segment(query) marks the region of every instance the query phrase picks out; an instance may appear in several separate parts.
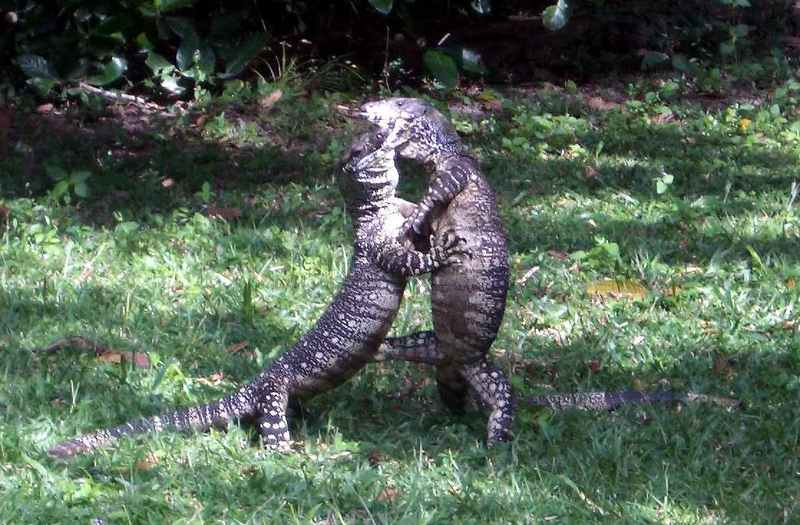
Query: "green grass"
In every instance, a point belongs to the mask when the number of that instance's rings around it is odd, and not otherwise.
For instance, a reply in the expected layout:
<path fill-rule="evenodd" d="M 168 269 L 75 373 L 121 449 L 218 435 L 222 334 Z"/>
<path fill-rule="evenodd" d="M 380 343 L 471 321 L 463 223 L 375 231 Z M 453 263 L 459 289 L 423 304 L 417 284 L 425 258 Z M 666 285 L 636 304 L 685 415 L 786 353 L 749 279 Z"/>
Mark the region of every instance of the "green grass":
<path fill-rule="evenodd" d="M 513 274 L 505 322 L 494 348 L 499 363 L 511 374 L 519 396 L 560 391 L 669 387 L 742 399 L 746 407 L 734 411 L 710 405 L 628 407 L 611 413 L 520 411 L 514 445 L 486 451 L 481 445 L 484 417 L 475 413 L 455 418 L 440 406 L 432 381 L 409 393 L 406 384 L 429 376 L 424 368 L 409 365 L 369 367 L 342 387 L 312 401 L 292 432 L 303 450 L 286 456 L 263 453 L 247 427 L 196 435 L 163 434 L 124 441 L 111 450 L 61 463 L 49 459 L 45 449 L 78 433 L 218 397 L 246 381 L 314 324 L 346 273 L 351 239 L 333 174 L 335 161 L 353 130 L 330 110 L 338 97 L 283 100 L 269 115 L 238 122 L 235 109 L 211 114 L 204 127 L 187 119 L 124 134 L 116 121 L 71 128 L 54 118 L 19 116 L 10 157 L 0 162 L 0 205 L 9 212 L 0 222 L 0 511 L 3 523 L 23 523 L 221 523 L 792 523 L 800 519 L 800 340 L 797 323 L 800 220 L 792 188 L 800 173 L 800 133 L 795 85 L 754 106 L 731 100 L 714 110 L 652 90 L 614 111 L 594 112 L 577 97 L 540 92 L 504 101 L 504 112 L 473 118 L 454 116 L 496 190 L 509 236 Z M 151 368 L 107 363 L 75 350 L 37 357 L 26 351 L 78 333 L 119 351 L 147 351 Z M 408 291 L 394 333 L 430 326 L 426 282 L 418 281 Z M 605 278 L 639 281 L 648 291 L 640 300 L 587 296 L 586 286 Z M 238 208 L 242 216 L 228 220 L 209 218 L 208 206 Z M 419 195 L 423 181 L 413 177 L 403 181 L 403 191 Z M 72 175 L 87 169 L 86 192 Z M 58 174 L 72 181 L 54 191 Z M 244 351 L 225 351 L 246 340 Z"/>

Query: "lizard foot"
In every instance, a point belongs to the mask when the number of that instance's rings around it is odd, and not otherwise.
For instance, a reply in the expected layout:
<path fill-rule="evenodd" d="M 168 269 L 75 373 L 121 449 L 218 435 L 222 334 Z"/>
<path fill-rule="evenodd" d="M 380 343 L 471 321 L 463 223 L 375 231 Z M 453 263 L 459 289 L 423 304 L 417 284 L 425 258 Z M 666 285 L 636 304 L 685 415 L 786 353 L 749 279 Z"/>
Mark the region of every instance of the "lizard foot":
<path fill-rule="evenodd" d="M 473 257 L 473 252 L 465 245 L 467 241 L 464 237 L 459 236 L 452 230 L 446 230 L 439 235 L 439 241 L 432 235 L 430 239 L 431 246 L 438 246 L 442 248 L 447 259 L 452 259 L 451 262 L 460 263 L 459 256 Z"/>

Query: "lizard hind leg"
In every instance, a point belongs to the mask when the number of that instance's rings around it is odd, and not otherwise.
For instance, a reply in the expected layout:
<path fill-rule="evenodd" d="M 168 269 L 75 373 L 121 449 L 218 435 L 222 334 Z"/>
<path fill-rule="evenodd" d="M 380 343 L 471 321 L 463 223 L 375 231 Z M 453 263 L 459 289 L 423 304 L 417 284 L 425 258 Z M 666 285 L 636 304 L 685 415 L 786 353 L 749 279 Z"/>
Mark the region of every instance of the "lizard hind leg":
<path fill-rule="evenodd" d="M 429 330 L 398 337 L 387 337 L 374 357 L 373 361 L 405 361 L 421 363 L 436 367 L 436 374 L 437 386 L 441 400 L 448 409 L 457 414 L 464 414 L 469 395 L 469 385 L 455 364 L 447 361 L 445 352 L 441 351 L 441 345 L 434 331 Z"/>
<path fill-rule="evenodd" d="M 466 365 L 461 368 L 465 378 L 481 403 L 490 411 L 487 426 L 487 445 L 491 446 L 501 442 L 507 442 L 513 439 L 512 429 L 515 407 L 511 386 L 502 371 L 485 359 L 475 364 Z"/>
<path fill-rule="evenodd" d="M 456 414 L 462 414 L 465 412 L 467 403 L 469 396 L 469 385 L 456 365 L 452 364 L 436 366 L 436 375 L 437 387 L 441 401 L 450 411 Z"/>
<path fill-rule="evenodd" d="M 264 448 L 271 450 L 282 451 L 289 451 L 291 448 L 291 443 L 287 415 L 287 407 L 288 401 L 287 397 L 276 392 L 271 392 L 263 395 L 259 401 L 256 408 L 256 416 L 255 420 Z"/>
<path fill-rule="evenodd" d="M 439 342 L 434 331 L 424 331 L 404 336 L 396 337 L 387 337 L 377 353 L 373 359 L 375 361 L 407 361 L 436 366 L 436 376 L 439 395 L 444 404 L 453 412 L 459 414 L 464 413 L 469 393 L 469 385 L 454 364 L 446 362 L 445 354 L 441 350 Z"/>

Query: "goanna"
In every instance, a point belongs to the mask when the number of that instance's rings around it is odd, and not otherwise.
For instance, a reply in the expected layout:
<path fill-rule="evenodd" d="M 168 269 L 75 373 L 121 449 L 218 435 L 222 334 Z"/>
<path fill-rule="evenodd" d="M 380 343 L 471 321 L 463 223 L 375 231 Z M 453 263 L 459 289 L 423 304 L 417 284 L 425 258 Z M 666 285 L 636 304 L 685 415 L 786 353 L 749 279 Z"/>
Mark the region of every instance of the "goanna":
<path fill-rule="evenodd" d="M 445 403 L 458 411 L 463 404 L 465 391 L 463 379 L 473 388 L 481 402 L 491 408 L 488 443 L 509 439 L 514 406 L 510 402 L 511 391 L 503 375 L 486 360 L 486 354 L 495 337 L 504 313 L 508 276 L 505 236 L 497 214 L 494 193 L 480 174 L 476 161 L 466 153 L 458 136 L 444 116 L 428 104 L 417 99 L 393 98 L 365 104 L 357 115 L 376 124 L 388 135 L 379 152 L 395 147 L 400 156 L 435 165 L 435 171 L 428 192 L 407 224 L 417 232 L 422 232 L 427 224 L 426 214 L 432 214 L 430 225 L 435 232 L 448 231 L 464 239 L 473 257 L 460 266 L 436 269 L 432 274 L 432 297 L 434 332 L 427 331 L 403 337 L 388 337 L 375 360 L 407 360 L 436 366 L 439 390 Z M 554 409 L 613 410 L 621 406 L 665 402 L 707 402 L 727 408 L 740 406 L 739 400 L 690 392 L 621 390 L 612 392 L 559 393 L 529 397 L 517 401 L 517 405 L 540 406 Z"/>
<path fill-rule="evenodd" d="M 481 174 L 477 160 L 468 154 L 459 137 L 446 118 L 425 101 L 407 98 L 391 98 L 364 104 L 356 115 L 376 124 L 387 137 L 380 151 L 394 147 L 398 156 L 433 165 L 434 169 L 426 192 L 406 225 L 418 235 L 427 230 L 428 222 L 435 238 L 444 232 L 450 232 L 463 240 L 471 255 L 461 264 L 435 270 L 431 278 L 431 297 L 434 331 L 421 332 L 407 336 L 388 338 L 378 359 L 411 360 L 435 364 L 438 389 L 443 402 L 453 411 L 462 411 L 470 388 L 488 411 L 487 444 L 510 440 L 515 407 L 510 385 L 502 372 L 488 360 L 488 353 L 501 325 L 506 303 L 509 273 L 506 237 L 497 210 L 495 193 Z"/>
<path fill-rule="evenodd" d="M 397 313 L 407 278 L 457 261 L 459 239 L 445 236 L 446 240 L 426 253 L 407 248 L 398 242 L 405 216 L 414 210 L 413 205 L 395 197 L 397 174 L 393 156 L 371 155 L 383 139 L 371 132 L 356 139 L 340 170 L 340 185 L 352 223 L 354 235 L 354 251 L 349 271 L 339 292 L 313 328 L 253 380 L 234 393 L 212 403 L 136 420 L 119 426 L 90 433 L 59 444 L 48 450 L 55 457 L 67 457 L 106 446 L 124 436 L 167 429 L 200 431 L 225 425 L 232 420 L 254 421 L 266 448 L 284 450 L 289 449 L 290 437 L 286 413 L 290 397 L 307 398 L 344 382 L 374 357 Z"/>

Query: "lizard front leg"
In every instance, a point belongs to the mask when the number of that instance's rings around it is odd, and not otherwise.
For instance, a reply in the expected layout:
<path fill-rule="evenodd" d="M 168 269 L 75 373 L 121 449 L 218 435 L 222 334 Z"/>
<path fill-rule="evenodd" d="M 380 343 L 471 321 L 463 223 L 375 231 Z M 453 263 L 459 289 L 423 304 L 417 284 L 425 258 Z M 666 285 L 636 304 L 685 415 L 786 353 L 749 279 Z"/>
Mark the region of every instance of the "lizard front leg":
<path fill-rule="evenodd" d="M 460 262 L 459 255 L 472 255 L 470 251 L 460 246 L 465 240 L 449 232 L 445 232 L 442 243 L 436 244 L 434 238 L 430 238 L 431 248 L 429 252 L 421 252 L 407 248 L 396 239 L 386 239 L 381 242 L 371 244 L 368 253 L 370 257 L 379 267 L 385 271 L 407 277 L 414 276 L 429 272 L 445 265 L 456 264 Z"/>
<path fill-rule="evenodd" d="M 418 204 L 415 213 L 406 220 L 403 235 L 412 231 L 418 235 L 423 231 L 423 227 L 430 219 L 430 215 L 433 209 L 438 206 L 447 206 L 467 185 L 473 172 L 472 167 L 462 163 L 455 163 L 446 170 L 437 170 L 430 183 L 427 191 Z"/>

